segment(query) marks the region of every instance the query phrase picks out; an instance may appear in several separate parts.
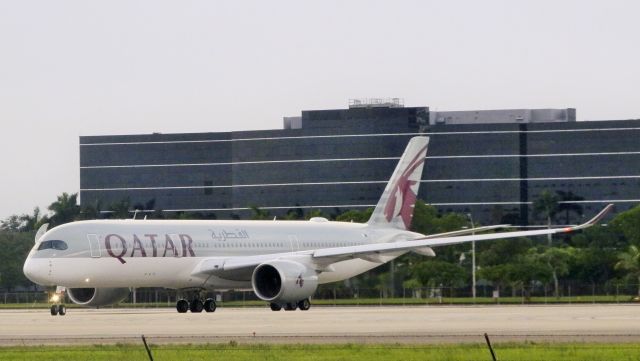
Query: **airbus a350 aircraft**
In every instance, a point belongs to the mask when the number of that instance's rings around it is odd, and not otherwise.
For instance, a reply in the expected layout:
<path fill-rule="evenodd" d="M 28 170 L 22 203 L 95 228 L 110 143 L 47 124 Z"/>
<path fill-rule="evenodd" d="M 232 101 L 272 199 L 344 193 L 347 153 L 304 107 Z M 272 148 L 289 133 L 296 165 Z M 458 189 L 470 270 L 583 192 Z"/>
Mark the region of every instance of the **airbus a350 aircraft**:
<path fill-rule="evenodd" d="M 257 297 L 269 303 L 272 310 L 309 310 L 311 297 L 319 284 L 339 281 L 358 275 L 411 251 L 427 256 L 435 256 L 433 247 L 476 241 L 565 233 L 588 227 L 596 223 L 612 208 L 611 204 L 586 224 L 564 228 L 469 235 L 470 230 L 434 235 L 425 235 L 409 231 L 429 139 L 425 137 L 414 137 L 410 141 L 368 222 L 364 224 L 339 222 L 331 222 L 324 218 L 313 218 L 308 221 L 172 220 L 99 220 L 75 222 L 59 226 L 47 231 L 45 226 L 37 233 L 35 244 L 24 264 L 24 273 L 33 282 L 48 286 L 57 286 L 57 296 L 66 291 L 73 302 L 87 306 L 102 306 L 120 302 L 129 295 L 130 287 L 162 287 L 175 289 L 192 297 L 179 299 L 176 305 L 177 312 L 214 312 L 217 306 L 213 299 L 201 299 L 206 290 L 252 289 Z M 63 315 L 67 312 L 63 303 L 51 306 L 51 315 Z M 473 229 L 474 233 L 500 227 L 490 226 Z"/>

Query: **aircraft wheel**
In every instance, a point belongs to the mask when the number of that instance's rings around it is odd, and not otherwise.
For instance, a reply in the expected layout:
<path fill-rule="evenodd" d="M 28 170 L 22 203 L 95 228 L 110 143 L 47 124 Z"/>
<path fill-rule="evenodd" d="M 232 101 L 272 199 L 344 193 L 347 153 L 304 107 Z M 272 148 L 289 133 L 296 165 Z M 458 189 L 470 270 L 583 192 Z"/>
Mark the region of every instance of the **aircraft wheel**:
<path fill-rule="evenodd" d="M 306 311 L 310 309 L 311 305 L 310 301 L 308 298 L 298 302 L 298 308 L 303 311 Z"/>
<path fill-rule="evenodd" d="M 189 304 L 186 300 L 182 299 L 179 299 L 176 304 L 176 308 L 178 313 L 186 313 L 189 309 Z"/>
<path fill-rule="evenodd" d="M 286 303 L 285 308 L 284 306 L 285 311 L 292 311 L 296 310 L 297 306 L 297 304 L 295 303 Z"/>
<path fill-rule="evenodd" d="M 278 304 L 276 303 L 271 303 L 270 305 L 270 309 L 273 311 L 279 311 L 283 308 Z"/>
<path fill-rule="evenodd" d="M 63 304 L 62 304 L 58 306 L 58 315 L 62 316 L 66 315 L 66 306 Z"/>
<path fill-rule="evenodd" d="M 56 316 L 58 313 L 58 306 L 56 305 L 52 305 L 50 309 L 51 314 L 52 316 Z"/>
<path fill-rule="evenodd" d="M 190 304 L 190 311 L 193 313 L 199 313 L 203 311 L 204 307 L 203 302 L 199 299 L 195 298 L 197 299 L 192 300 Z"/>
<path fill-rule="evenodd" d="M 215 300 L 211 298 L 207 298 L 209 299 L 206 299 L 203 306 L 205 311 L 208 312 L 215 312 L 217 307 Z"/>

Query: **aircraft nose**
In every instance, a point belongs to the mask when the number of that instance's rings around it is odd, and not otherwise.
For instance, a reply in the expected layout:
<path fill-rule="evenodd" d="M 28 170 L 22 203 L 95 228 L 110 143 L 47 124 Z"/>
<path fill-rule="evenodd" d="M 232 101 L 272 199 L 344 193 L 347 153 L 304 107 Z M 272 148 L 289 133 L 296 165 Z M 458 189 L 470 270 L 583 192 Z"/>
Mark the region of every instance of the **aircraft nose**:
<path fill-rule="evenodd" d="M 29 280 L 34 281 L 33 277 L 34 275 L 34 269 L 33 262 L 31 262 L 31 257 L 28 257 L 25 261 L 24 265 L 23 266 L 23 272 L 24 274 Z"/>
<path fill-rule="evenodd" d="M 31 257 L 28 257 L 25 261 L 23 268 L 23 272 L 26 277 L 33 282 L 39 284 L 45 284 L 45 279 L 46 273 L 43 273 L 43 267 L 39 264 L 42 262 L 38 262 Z"/>

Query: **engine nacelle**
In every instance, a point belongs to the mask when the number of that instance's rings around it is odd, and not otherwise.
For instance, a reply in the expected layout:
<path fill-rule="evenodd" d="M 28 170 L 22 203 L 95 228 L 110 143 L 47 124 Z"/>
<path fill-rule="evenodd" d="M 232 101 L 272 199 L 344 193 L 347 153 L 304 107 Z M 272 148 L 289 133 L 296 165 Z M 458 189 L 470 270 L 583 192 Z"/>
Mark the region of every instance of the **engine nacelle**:
<path fill-rule="evenodd" d="M 256 267 L 252 276 L 252 286 L 255 294 L 261 299 L 268 302 L 281 304 L 288 303 L 295 303 L 308 298 L 314 293 L 318 285 L 318 277 L 315 271 L 297 262 L 284 260 L 276 260 L 263 263 Z"/>
<path fill-rule="evenodd" d="M 69 297 L 74 303 L 85 306 L 97 307 L 111 305 L 120 302 L 129 296 L 130 290 L 129 288 L 69 288 L 67 291 Z"/>

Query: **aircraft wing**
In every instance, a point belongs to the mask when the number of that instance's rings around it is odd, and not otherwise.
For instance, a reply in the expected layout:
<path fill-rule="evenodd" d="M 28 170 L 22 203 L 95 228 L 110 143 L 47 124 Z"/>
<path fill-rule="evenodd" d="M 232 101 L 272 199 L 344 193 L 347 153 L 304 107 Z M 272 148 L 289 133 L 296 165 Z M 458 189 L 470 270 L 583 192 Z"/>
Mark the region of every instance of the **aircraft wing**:
<path fill-rule="evenodd" d="M 412 240 L 386 243 L 379 243 L 357 246 L 341 247 L 322 249 L 313 251 L 313 258 L 317 259 L 326 257 L 347 256 L 351 258 L 360 258 L 357 256 L 369 253 L 375 253 L 379 254 L 391 252 L 406 251 L 428 247 L 435 247 L 477 241 L 536 236 L 563 233 L 568 233 L 593 226 L 601 220 L 613 208 L 613 204 L 609 204 L 593 218 L 585 223 L 580 225 L 558 228 L 524 231 L 505 232 L 488 234 L 432 238 L 427 236 Z"/>
<path fill-rule="evenodd" d="M 404 241 L 376 243 L 364 245 L 328 248 L 314 250 L 252 256 L 204 259 L 192 274 L 207 274 L 218 275 L 224 278 L 233 279 L 247 279 L 255 267 L 264 262 L 277 259 L 294 260 L 315 268 L 320 271 L 330 270 L 330 264 L 350 259 L 360 258 L 375 262 L 377 257 L 398 254 L 409 251 L 423 250 L 423 254 L 430 253 L 424 251 L 434 247 L 465 243 L 473 241 L 479 241 L 536 236 L 563 233 L 568 233 L 593 226 L 601 220 L 612 208 L 614 204 L 608 204 L 600 213 L 584 224 L 560 228 L 556 228 L 526 231 L 518 231 L 475 235 L 449 236 L 445 233 L 438 235 L 427 236 L 411 240 Z M 488 226 L 497 228 L 499 226 Z"/>

